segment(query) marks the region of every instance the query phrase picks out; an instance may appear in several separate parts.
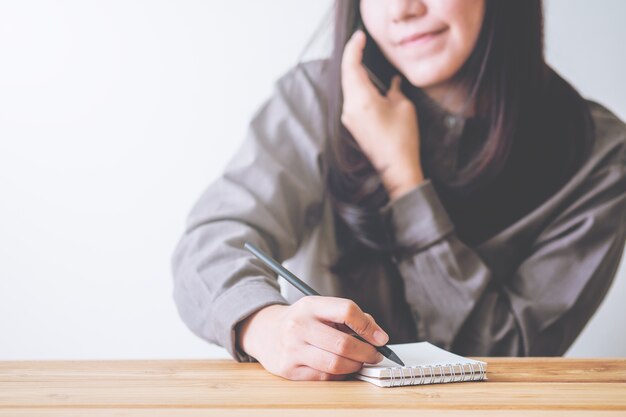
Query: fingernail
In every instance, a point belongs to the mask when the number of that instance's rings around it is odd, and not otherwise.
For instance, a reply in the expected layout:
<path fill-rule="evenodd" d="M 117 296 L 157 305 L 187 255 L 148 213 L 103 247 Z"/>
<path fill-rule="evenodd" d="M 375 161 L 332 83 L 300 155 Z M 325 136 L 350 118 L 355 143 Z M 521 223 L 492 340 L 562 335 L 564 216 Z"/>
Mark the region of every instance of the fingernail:
<path fill-rule="evenodd" d="M 385 344 L 388 340 L 388 336 L 382 332 L 378 330 L 377 329 L 374 333 L 374 338 L 380 345 Z"/>
<path fill-rule="evenodd" d="M 383 355 L 380 353 L 379 352 L 377 356 L 377 361 L 376 363 L 378 363 L 385 359 L 384 355 Z"/>

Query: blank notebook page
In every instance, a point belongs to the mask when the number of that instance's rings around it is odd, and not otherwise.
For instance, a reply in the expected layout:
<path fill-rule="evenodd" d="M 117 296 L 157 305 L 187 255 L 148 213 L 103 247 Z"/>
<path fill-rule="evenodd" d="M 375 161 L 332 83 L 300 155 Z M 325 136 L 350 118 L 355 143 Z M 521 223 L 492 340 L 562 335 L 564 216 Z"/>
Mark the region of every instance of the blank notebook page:
<path fill-rule="evenodd" d="M 404 368 L 387 358 L 375 365 L 369 364 L 365 364 L 357 374 L 377 378 L 390 378 L 392 370 L 389 368 L 402 369 L 408 369 L 411 367 L 425 367 L 427 368 L 440 366 L 435 372 L 439 374 L 442 370 L 445 374 L 449 373 L 450 366 L 446 367 L 446 365 L 456 365 L 459 367 L 463 367 L 468 370 L 472 368 L 478 370 L 486 369 L 487 363 L 466 358 L 447 351 L 427 342 L 416 342 L 403 344 L 387 345 L 405 364 Z"/>

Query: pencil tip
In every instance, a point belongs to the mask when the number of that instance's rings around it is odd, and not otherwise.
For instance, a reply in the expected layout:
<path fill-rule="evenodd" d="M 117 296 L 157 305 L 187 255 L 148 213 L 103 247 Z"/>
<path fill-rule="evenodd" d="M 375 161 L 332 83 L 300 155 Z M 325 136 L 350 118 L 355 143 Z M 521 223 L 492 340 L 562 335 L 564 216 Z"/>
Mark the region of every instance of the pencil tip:
<path fill-rule="evenodd" d="M 405 365 L 401 359 L 392 351 L 388 358 L 393 361 L 397 363 L 402 366 L 406 366 Z"/>

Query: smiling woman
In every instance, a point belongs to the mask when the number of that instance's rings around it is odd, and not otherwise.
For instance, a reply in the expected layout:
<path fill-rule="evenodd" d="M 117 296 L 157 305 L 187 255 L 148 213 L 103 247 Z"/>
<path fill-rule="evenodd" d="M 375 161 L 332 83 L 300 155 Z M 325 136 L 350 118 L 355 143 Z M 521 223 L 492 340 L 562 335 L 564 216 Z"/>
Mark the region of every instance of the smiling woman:
<path fill-rule="evenodd" d="M 360 14 L 367 29 L 388 60 L 405 75 L 412 85 L 428 90 L 442 83 L 446 84 L 458 71 L 467 60 L 475 46 L 481 29 L 485 10 L 485 0 L 464 0 L 432 2 L 383 2 L 376 0 L 361 0 L 360 5 Z M 406 19 L 406 15 L 411 15 L 413 19 Z"/>
<path fill-rule="evenodd" d="M 334 38 L 331 57 L 299 63 L 277 81 L 274 92 L 253 117 L 245 141 L 220 176 L 207 189 L 193 209 L 173 258 L 176 303 L 183 319 L 200 337 L 223 346 L 239 361 L 258 360 L 268 371 L 290 379 L 342 379 L 362 366 L 379 360 L 373 347 L 345 334 L 354 331 L 372 344 L 427 341 L 466 356 L 559 356 L 567 350 L 602 300 L 613 279 L 624 248 L 626 201 L 626 125 L 602 105 L 585 99 L 544 62 L 542 3 L 538 0 L 336 0 Z M 243 247 L 248 240 L 276 259 L 293 263 L 289 268 L 325 297 L 303 297 L 289 286 L 281 294 L 276 278 Z M 383 94 L 372 79 L 395 73 Z"/>

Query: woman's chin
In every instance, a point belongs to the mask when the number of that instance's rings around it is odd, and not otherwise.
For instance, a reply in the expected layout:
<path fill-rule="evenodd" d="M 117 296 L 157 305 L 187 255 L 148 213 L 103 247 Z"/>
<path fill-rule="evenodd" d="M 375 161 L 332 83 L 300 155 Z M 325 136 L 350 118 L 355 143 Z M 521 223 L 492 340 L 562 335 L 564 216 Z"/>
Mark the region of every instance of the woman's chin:
<path fill-rule="evenodd" d="M 436 85 L 441 84 L 450 79 L 444 75 L 448 72 L 442 70 L 437 66 L 432 65 L 428 66 L 422 65 L 414 67 L 405 67 L 402 72 L 408 81 L 414 86 L 419 88 L 423 88 Z"/>
<path fill-rule="evenodd" d="M 437 85 L 443 83 L 445 80 L 435 74 L 405 74 L 405 76 L 411 85 L 420 88 L 425 88 Z"/>

